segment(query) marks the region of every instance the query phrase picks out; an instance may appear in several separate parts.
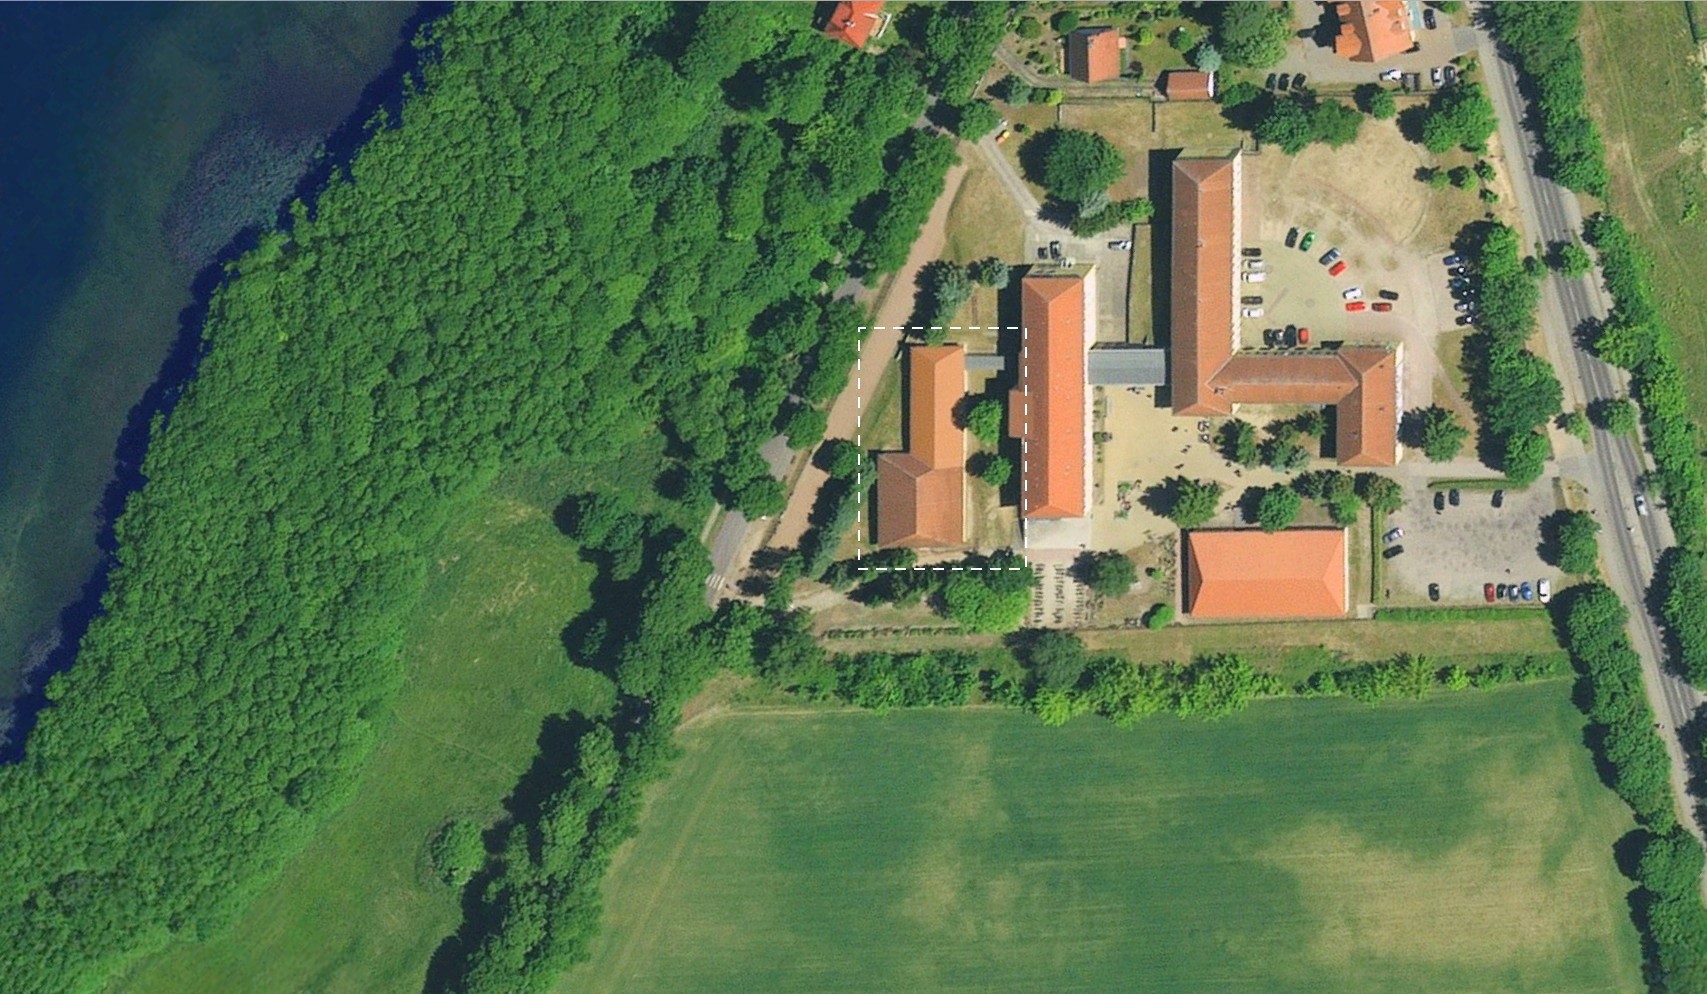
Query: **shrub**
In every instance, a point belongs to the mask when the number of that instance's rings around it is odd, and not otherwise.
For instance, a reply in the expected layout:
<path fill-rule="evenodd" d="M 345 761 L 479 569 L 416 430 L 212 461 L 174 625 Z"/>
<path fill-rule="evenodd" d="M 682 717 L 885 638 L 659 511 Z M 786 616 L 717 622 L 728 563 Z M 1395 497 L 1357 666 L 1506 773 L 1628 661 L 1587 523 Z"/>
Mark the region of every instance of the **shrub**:
<path fill-rule="evenodd" d="M 1055 31 L 1062 34 L 1066 34 L 1075 30 L 1080 26 L 1081 20 L 1080 14 L 1076 10 L 1066 9 L 1054 14 L 1051 23 Z"/>
<path fill-rule="evenodd" d="M 991 486 L 999 489 L 1007 484 L 1013 473 L 1013 464 L 1007 457 L 999 454 L 983 453 L 976 458 L 977 464 L 974 471 L 979 478 Z"/>
<path fill-rule="evenodd" d="M 434 873 L 440 880 L 454 887 L 461 887 L 485 865 L 487 854 L 481 828 L 471 821 L 458 819 L 445 824 L 433 836 L 428 845 L 428 858 Z"/>
<path fill-rule="evenodd" d="M 818 408 L 809 406 L 796 407 L 789 416 L 784 427 L 784 431 L 789 447 L 796 450 L 802 450 L 815 447 L 822 441 L 827 427 L 827 414 Z"/>
<path fill-rule="evenodd" d="M 1173 623 L 1176 612 L 1174 606 L 1169 603 L 1158 603 L 1151 608 L 1145 616 L 1144 622 L 1147 628 L 1154 630 L 1159 630 Z"/>
<path fill-rule="evenodd" d="M 1285 528 L 1293 522 L 1302 505 L 1302 498 L 1291 488 L 1281 485 L 1276 485 L 1264 491 L 1257 505 L 1257 522 L 1264 532 L 1276 532 Z"/>
<path fill-rule="evenodd" d="M 1169 34 L 1169 44 L 1175 50 L 1183 53 L 1192 49 L 1197 43 L 1198 39 L 1195 33 L 1184 26 L 1178 26 Z"/>
<path fill-rule="evenodd" d="M 1137 579 L 1136 568 L 1131 559 L 1121 553 L 1113 551 L 1086 552 L 1080 556 L 1075 564 L 1075 573 L 1082 582 L 1100 596 L 1112 598 L 1126 594 Z"/>
<path fill-rule="evenodd" d="M 1030 17 L 1021 17 L 1014 27 L 1019 37 L 1029 40 L 1034 40 L 1041 37 L 1043 33 L 1043 26 L 1037 19 Z"/>
<path fill-rule="evenodd" d="M 964 427 L 979 441 L 986 445 L 995 445 L 1000 441 L 1005 410 L 1004 404 L 1000 399 L 985 397 L 977 400 L 967 411 Z"/>

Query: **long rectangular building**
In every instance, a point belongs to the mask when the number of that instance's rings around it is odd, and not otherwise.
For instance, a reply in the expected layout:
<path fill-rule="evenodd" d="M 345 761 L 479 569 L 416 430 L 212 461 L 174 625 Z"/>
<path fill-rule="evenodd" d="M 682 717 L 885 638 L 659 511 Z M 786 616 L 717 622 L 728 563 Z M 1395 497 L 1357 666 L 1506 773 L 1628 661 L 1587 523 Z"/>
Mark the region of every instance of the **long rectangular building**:
<path fill-rule="evenodd" d="M 877 459 L 876 540 L 881 546 L 948 547 L 964 544 L 964 432 L 953 423 L 953 408 L 965 393 L 965 351 L 961 345 L 913 346 L 906 352 L 906 450 L 880 454 Z"/>
<path fill-rule="evenodd" d="M 1021 287 L 1022 344 L 1018 383 L 1009 396 L 1009 433 L 1022 441 L 1021 518 L 1029 520 L 1080 518 L 1087 516 L 1090 487 L 1090 392 L 1087 385 L 1087 352 L 1094 333 L 1092 271 L 1083 273 L 1069 270 L 1026 276 Z"/>

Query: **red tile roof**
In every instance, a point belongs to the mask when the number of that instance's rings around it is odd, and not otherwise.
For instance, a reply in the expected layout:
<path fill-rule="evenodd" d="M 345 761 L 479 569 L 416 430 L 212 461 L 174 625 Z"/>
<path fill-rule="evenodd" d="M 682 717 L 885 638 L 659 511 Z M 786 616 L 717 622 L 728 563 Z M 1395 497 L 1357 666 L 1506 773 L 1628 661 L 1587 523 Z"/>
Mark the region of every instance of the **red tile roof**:
<path fill-rule="evenodd" d="M 835 6 L 824 29 L 827 35 L 859 48 L 864 46 L 880 21 L 881 13 L 885 3 L 880 0 L 844 0 Z"/>
<path fill-rule="evenodd" d="M 1162 75 L 1162 88 L 1165 96 L 1171 101 L 1203 101 L 1212 100 L 1214 96 L 1215 78 L 1214 73 L 1185 70 L 1169 70 Z"/>
<path fill-rule="evenodd" d="M 1334 10 L 1340 24 L 1334 42 L 1334 50 L 1337 55 L 1355 61 L 1375 63 L 1383 61 L 1408 51 L 1416 44 L 1415 31 L 1407 4 L 1401 0 L 1364 0 L 1364 2 L 1342 2 L 1334 4 Z"/>
<path fill-rule="evenodd" d="M 1027 276 L 1021 287 L 1021 324 L 1024 329 L 1019 384 L 1010 394 L 1009 432 L 1022 439 L 1021 516 L 1027 519 L 1084 517 L 1088 512 L 1086 478 L 1088 470 L 1087 354 L 1085 278 L 1078 274 Z"/>
<path fill-rule="evenodd" d="M 1179 157 L 1174 163 L 1170 359 L 1170 385 L 1176 415 L 1226 415 L 1240 403 L 1336 405 L 1335 431 L 1339 462 L 1359 466 L 1391 466 L 1397 462 L 1398 353 L 1384 346 L 1362 346 L 1302 353 L 1234 353 L 1234 282 L 1239 252 L 1235 196 L 1239 180 L 1238 155 L 1230 157 Z"/>
<path fill-rule="evenodd" d="M 915 346 L 907 351 L 908 388 L 906 409 L 907 451 L 881 454 L 877 461 L 876 540 L 882 546 L 956 546 L 964 543 L 964 434 L 953 422 L 953 408 L 965 393 L 965 352 L 961 345 Z"/>
<path fill-rule="evenodd" d="M 1114 28 L 1105 27 L 1079 28 L 1068 35 L 1066 53 L 1068 74 L 1074 79 L 1087 83 L 1096 83 L 1120 78 L 1124 39 Z"/>
<path fill-rule="evenodd" d="M 1199 618 L 1303 618 L 1344 616 L 1350 608 L 1346 530 L 1310 528 L 1269 533 L 1251 529 L 1189 531 L 1184 534 L 1184 597 L 1186 613 Z"/>

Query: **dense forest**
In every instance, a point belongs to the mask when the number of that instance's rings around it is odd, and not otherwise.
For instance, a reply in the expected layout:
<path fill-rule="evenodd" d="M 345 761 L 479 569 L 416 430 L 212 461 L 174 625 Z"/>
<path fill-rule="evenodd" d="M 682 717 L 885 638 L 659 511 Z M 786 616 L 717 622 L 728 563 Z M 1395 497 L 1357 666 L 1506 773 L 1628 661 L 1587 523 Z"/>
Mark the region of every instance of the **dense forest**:
<path fill-rule="evenodd" d="M 0 773 L 0 960 L 10 992 L 92 990 L 139 953 L 220 928 L 347 793 L 384 722 L 384 703 L 403 677 L 402 634 L 433 542 L 447 518 L 503 468 L 567 454 L 595 487 L 602 463 L 661 430 L 673 463 L 658 483 L 666 496 L 704 510 L 713 498 L 761 515 L 782 501 L 755 448 L 802 409 L 833 396 L 845 381 L 861 321 L 854 305 L 829 297 L 850 276 L 869 279 L 900 263 L 953 157 L 951 139 L 913 129 L 931 88 L 969 87 L 988 56 L 960 55 L 1001 33 L 1002 8 L 936 8 L 911 26 L 915 42 L 876 56 L 857 52 L 812 32 L 804 5 L 581 5 L 459 6 L 423 30 L 406 100 L 376 119 L 360 152 L 231 269 L 207 305 L 199 372 L 151 437 L 141 488 L 118 521 L 109 590 L 70 670 L 57 677 L 21 760 Z M 577 785 L 619 775 L 624 764 L 652 770 L 671 706 L 652 695 L 691 684 L 658 649 L 699 620 L 674 616 L 689 576 L 696 604 L 706 565 L 695 543 L 656 539 L 646 600 L 667 605 L 609 652 L 629 711 L 665 719 L 591 734 Z M 511 960 L 502 930 L 482 932 L 453 985 L 516 991 L 538 948 Z M 557 888 L 565 868 L 553 864 L 531 885 Z"/>

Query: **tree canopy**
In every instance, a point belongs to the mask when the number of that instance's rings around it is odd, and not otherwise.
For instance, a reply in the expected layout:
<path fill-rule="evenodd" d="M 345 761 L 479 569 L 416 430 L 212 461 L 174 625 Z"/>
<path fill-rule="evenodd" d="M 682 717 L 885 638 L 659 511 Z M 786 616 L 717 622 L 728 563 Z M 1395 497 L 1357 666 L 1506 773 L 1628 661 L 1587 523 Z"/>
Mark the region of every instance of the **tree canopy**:
<path fill-rule="evenodd" d="M 1265 490 L 1258 501 L 1256 519 L 1263 531 L 1272 532 L 1284 529 L 1293 522 L 1302 506 L 1302 498 L 1296 491 L 1283 485 L 1276 485 Z"/>
<path fill-rule="evenodd" d="M 1217 15 L 1214 36 L 1223 59 L 1234 65 L 1260 69 L 1276 65 L 1284 56 L 1291 32 L 1289 6 L 1277 7 L 1263 0 L 1236 0 L 1212 6 Z"/>
<path fill-rule="evenodd" d="M 1028 143 L 1028 159 L 1035 162 L 1034 178 L 1056 198 L 1072 204 L 1080 204 L 1099 194 L 1104 194 L 1123 173 L 1126 167 L 1124 156 L 1112 143 L 1099 134 L 1068 128 L 1052 127 L 1035 135 Z"/>

